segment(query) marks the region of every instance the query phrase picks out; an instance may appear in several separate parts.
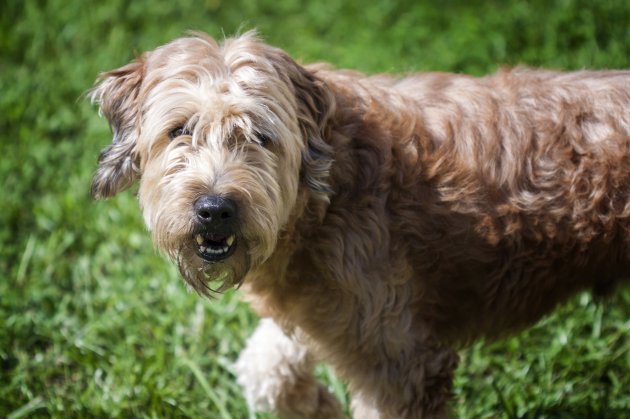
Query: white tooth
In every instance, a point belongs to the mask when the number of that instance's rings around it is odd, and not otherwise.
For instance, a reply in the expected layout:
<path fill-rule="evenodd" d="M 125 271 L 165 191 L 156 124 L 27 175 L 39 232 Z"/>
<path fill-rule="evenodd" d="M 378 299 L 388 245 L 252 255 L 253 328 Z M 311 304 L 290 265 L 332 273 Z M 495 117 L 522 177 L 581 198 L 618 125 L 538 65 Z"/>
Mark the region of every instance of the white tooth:
<path fill-rule="evenodd" d="M 199 249 L 202 253 L 205 252 L 206 252 L 206 247 L 201 246 Z"/>
<path fill-rule="evenodd" d="M 227 238 L 226 242 L 228 246 L 228 247 L 233 245 L 231 244 L 233 244 L 235 239 L 234 235 L 232 235 Z"/>
<path fill-rule="evenodd" d="M 225 247 L 222 249 L 223 253 L 226 253 L 229 249 L 229 247 Z"/>
<path fill-rule="evenodd" d="M 196 240 L 199 245 L 201 245 L 203 242 L 204 241 L 202 236 L 199 234 L 196 235 Z"/>

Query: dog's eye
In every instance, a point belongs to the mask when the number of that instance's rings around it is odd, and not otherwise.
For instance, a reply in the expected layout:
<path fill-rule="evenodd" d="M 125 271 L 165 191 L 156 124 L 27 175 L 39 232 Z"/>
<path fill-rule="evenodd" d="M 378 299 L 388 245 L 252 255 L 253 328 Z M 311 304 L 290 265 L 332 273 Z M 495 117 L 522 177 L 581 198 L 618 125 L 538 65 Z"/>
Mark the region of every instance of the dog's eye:
<path fill-rule="evenodd" d="M 271 137 L 263 133 L 256 133 L 256 137 L 258 141 L 262 146 L 266 147 L 272 143 Z"/>
<path fill-rule="evenodd" d="M 170 131 L 169 136 L 171 140 L 172 140 L 178 137 L 186 135 L 192 135 L 192 133 L 188 129 L 183 126 L 180 126 Z"/>

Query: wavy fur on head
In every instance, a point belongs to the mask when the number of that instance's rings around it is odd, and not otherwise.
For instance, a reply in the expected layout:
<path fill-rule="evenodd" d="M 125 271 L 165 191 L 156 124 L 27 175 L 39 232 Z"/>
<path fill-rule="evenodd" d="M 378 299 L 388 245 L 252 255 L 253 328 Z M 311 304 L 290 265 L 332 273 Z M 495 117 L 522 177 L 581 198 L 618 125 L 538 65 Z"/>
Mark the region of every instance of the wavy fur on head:
<path fill-rule="evenodd" d="M 91 95 L 111 124 L 115 141 L 102 152 L 92 190 L 95 197 L 108 197 L 129 186 L 141 172 L 139 196 L 146 223 L 153 235 L 155 244 L 177 262 L 184 278 L 197 291 L 207 294 L 209 279 L 224 282 L 220 289 L 239 284 L 250 269 L 266 260 L 275 249 L 277 238 L 299 201 L 310 198 L 327 202 L 329 189 L 327 178 L 332 159 L 330 147 L 321 139 L 329 112 L 319 112 L 332 108 L 330 94 L 312 74 L 299 66 L 281 51 L 260 43 L 252 32 L 239 38 L 228 40 L 222 45 L 202 34 L 177 40 L 139 58 L 136 62 L 102 75 Z M 192 203 L 204 193 L 230 197 L 239 204 L 242 223 L 238 238 L 247 245 L 240 246 L 234 256 L 224 263 L 208 264 L 196 256 L 191 238 L 194 232 Z M 181 126 L 188 134 L 172 139 L 170 133 Z"/>
<path fill-rule="evenodd" d="M 630 72 L 618 71 L 567 73 L 526 69 L 504 70 L 483 78 L 436 73 L 399 78 L 333 70 L 323 66 L 300 66 L 284 52 L 260 42 L 252 32 L 219 43 L 202 34 L 176 40 L 141 57 L 136 62 L 103 75 L 91 94 L 112 126 L 115 141 L 102 152 L 92 188 L 95 197 L 110 197 L 139 178 L 139 202 L 156 246 L 176 261 L 187 284 L 208 296 L 211 280 L 220 281 L 220 289 L 240 285 L 255 310 L 266 318 L 237 363 L 239 380 L 251 405 L 288 417 L 339 417 L 339 405 L 311 375 L 315 359 L 329 361 L 349 383 L 355 418 L 442 417 L 446 412 L 458 347 L 481 337 L 494 338 L 530 325 L 579 290 L 591 289 L 604 294 L 630 275 Z M 231 198 L 238 207 L 237 249 L 223 260 L 210 262 L 197 252 L 194 203 L 207 195 Z"/>

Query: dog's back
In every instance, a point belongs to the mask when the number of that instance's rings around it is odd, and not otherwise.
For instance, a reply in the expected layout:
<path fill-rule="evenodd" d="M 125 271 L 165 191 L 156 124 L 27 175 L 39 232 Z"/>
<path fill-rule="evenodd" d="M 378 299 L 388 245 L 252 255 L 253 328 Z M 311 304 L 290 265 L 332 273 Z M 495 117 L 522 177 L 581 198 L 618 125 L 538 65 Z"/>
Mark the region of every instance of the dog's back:
<path fill-rule="evenodd" d="M 417 280 L 417 312 L 423 324 L 430 322 L 437 333 L 452 340 L 465 341 L 482 335 L 495 336 L 529 325 L 577 291 L 588 288 L 604 294 L 630 274 L 628 246 L 630 221 L 630 72 L 586 72 L 570 73 L 517 69 L 482 78 L 438 73 L 420 75 L 398 80 L 387 77 L 366 77 L 353 73 L 328 73 L 334 90 L 337 85 L 341 119 L 337 128 L 354 149 L 372 150 L 381 160 L 353 152 L 352 157 L 364 160 L 355 167 L 368 167 L 379 175 L 369 174 L 383 189 L 392 250 L 402 248 Z M 368 180 L 357 176 L 354 195 L 375 193 Z M 360 118 L 360 123 L 352 123 L 352 118 Z M 343 113 L 350 106 L 353 112 Z"/>

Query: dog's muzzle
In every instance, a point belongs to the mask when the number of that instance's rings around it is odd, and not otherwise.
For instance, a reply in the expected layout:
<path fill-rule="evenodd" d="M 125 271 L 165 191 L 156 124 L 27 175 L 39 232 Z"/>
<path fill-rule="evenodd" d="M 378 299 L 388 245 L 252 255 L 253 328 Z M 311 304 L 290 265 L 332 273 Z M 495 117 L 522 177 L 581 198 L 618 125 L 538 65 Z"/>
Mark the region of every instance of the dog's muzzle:
<path fill-rule="evenodd" d="M 197 254 L 203 259 L 208 262 L 217 262 L 225 259 L 232 255 L 237 245 L 237 205 L 233 200 L 220 196 L 204 195 L 195 201 L 193 207 L 198 227 L 193 236 L 196 243 Z"/>

